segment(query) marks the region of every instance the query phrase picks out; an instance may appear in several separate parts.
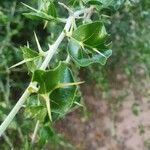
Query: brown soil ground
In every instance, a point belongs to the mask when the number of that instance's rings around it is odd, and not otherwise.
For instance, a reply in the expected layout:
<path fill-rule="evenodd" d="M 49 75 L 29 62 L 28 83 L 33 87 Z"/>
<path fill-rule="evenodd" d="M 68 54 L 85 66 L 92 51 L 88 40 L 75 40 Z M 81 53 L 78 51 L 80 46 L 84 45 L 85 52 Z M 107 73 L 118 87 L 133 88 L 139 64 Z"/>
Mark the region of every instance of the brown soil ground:
<path fill-rule="evenodd" d="M 83 110 L 79 109 L 69 114 L 63 119 L 56 123 L 56 127 L 58 132 L 62 133 L 69 142 L 74 145 L 80 150 L 149 150 L 148 146 L 150 146 L 150 99 L 149 94 L 150 92 L 148 82 L 139 81 L 135 86 L 128 81 L 126 77 L 122 75 L 117 74 L 111 83 L 109 92 L 106 94 L 97 88 L 90 85 L 84 85 L 84 89 L 82 89 L 85 104 L 87 108 L 88 118 L 83 114 Z M 133 105 L 135 102 L 139 104 L 140 107 L 136 107 L 135 110 L 139 109 L 140 113 L 136 116 L 132 111 Z"/>

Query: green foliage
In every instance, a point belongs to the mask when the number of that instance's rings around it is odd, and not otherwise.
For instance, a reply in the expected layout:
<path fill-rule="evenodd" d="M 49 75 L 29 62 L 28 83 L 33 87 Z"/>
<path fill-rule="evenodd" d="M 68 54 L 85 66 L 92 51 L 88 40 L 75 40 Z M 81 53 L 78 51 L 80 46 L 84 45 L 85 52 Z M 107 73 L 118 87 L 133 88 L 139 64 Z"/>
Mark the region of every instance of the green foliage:
<path fill-rule="evenodd" d="M 24 59 L 35 59 L 28 62 L 26 62 L 29 70 L 33 73 L 32 82 L 37 82 L 39 87 L 38 92 L 45 99 L 49 117 L 51 121 L 55 118 L 54 120 L 61 116 L 64 116 L 73 106 L 76 93 L 77 84 L 74 80 L 73 74 L 71 72 L 66 63 L 61 62 L 58 66 L 53 69 L 44 71 L 45 70 L 40 70 L 36 69 L 37 64 L 36 63 L 38 58 L 38 54 L 30 49 L 26 47 L 23 48 Z M 93 63 L 100 63 L 104 65 L 111 54 L 112 53 L 109 49 L 109 44 L 110 42 L 108 38 L 109 37 L 106 31 L 104 24 L 101 22 L 93 20 L 95 21 L 88 23 L 80 22 L 84 25 L 79 25 L 76 29 L 72 26 L 70 31 L 66 34 L 70 38 L 68 46 L 68 52 L 71 58 L 81 66 L 87 66 Z M 53 17 L 56 17 L 56 9 L 54 4 L 44 1 L 41 6 L 37 9 L 35 9 L 25 4 L 24 5 L 32 10 L 35 14 L 32 13 L 34 17 L 40 16 L 37 18 L 39 19 L 47 21 L 49 16 L 53 21 Z M 51 12 L 53 12 L 53 15 L 49 13 L 48 8 L 51 8 Z M 25 14 L 26 17 L 30 14 Z M 93 28 L 96 30 L 93 32 Z M 42 17 L 45 16 L 47 15 L 47 17 Z M 34 18 L 29 17 L 32 19 Z"/>
<path fill-rule="evenodd" d="M 49 2 L 45 1 L 41 3 L 42 7 L 43 8 L 37 9 L 35 9 L 23 3 L 24 5 L 33 11 L 34 12 L 27 13 L 23 13 L 24 16 L 27 16 L 25 17 L 35 20 L 33 19 L 37 20 L 36 19 L 38 20 L 43 19 L 48 21 L 55 20 L 56 20 L 57 15 L 56 13 L 55 4 L 54 6 L 53 2 Z"/>
<path fill-rule="evenodd" d="M 68 52 L 72 59 L 80 66 L 84 67 L 89 65 L 93 63 L 99 63 L 103 65 L 105 64 L 107 59 L 111 56 L 112 52 L 111 50 L 107 50 L 103 53 L 100 52 L 96 50 L 96 51 L 95 53 L 95 49 L 92 51 L 87 51 L 87 49 L 82 48 L 75 40 L 71 39 L 69 43 L 68 50 Z"/>
<path fill-rule="evenodd" d="M 93 63 L 100 63 L 103 65 L 105 64 L 107 59 L 108 59 L 112 52 L 109 50 L 108 46 L 109 44 L 107 38 L 108 40 L 108 35 L 106 32 L 104 25 L 100 22 L 92 22 L 94 23 L 90 23 L 79 26 L 75 31 L 73 31 L 71 38 L 70 42 L 69 40 L 68 51 L 69 53 L 71 58 L 79 65 L 85 67 L 83 66 L 87 66 Z M 95 29 L 94 31 L 92 30 Z"/>
<path fill-rule="evenodd" d="M 39 142 L 38 146 L 43 147 L 50 138 L 53 139 L 53 135 L 50 128 L 54 121 L 71 111 L 74 107 L 78 106 L 80 102 L 78 92 L 78 84 L 83 82 L 77 82 L 71 70 L 73 66 L 69 66 L 72 60 L 77 63 L 81 66 L 87 66 L 93 63 L 99 63 L 104 65 L 111 54 L 109 42 L 110 43 L 104 24 L 96 19 L 89 19 L 90 22 L 88 23 L 84 21 L 84 17 L 81 19 L 76 16 L 71 23 L 71 27 L 66 27 L 63 34 L 69 39 L 65 41 L 64 47 L 69 50 L 65 52 L 67 59 L 62 57 L 57 57 L 60 55 L 51 53 L 53 46 L 57 44 L 56 38 L 61 30 L 62 26 L 67 19 L 63 19 L 65 14 L 67 17 L 65 9 L 60 15 L 59 10 L 59 6 L 57 2 L 50 1 L 44 0 L 38 0 L 38 8 L 35 8 L 23 3 L 24 6 L 31 10 L 22 14 L 25 15 L 24 16 L 33 20 L 43 21 L 44 23 L 42 26 L 45 28 L 51 26 L 53 23 L 48 21 L 53 21 L 55 30 L 52 30 L 50 37 L 51 38 L 50 43 L 56 43 L 49 47 L 49 51 L 45 52 L 41 49 L 40 42 L 35 33 L 35 40 L 37 44 L 38 51 L 32 50 L 29 46 L 29 42 L 27 41 L 27 46 L 23 46 L 20 48 L 23 54 L 23 60 L 16 64 L 11 67 L 11 70 L 18 66 L 22 64 L 26 63 L 28 71 L 32 77 L 32 82 L 36 83 L 37 87 L 29 87 L 28 92 L 34 92 L 38 97 L 31 95 L 31 100 L 30 97 L 25 105 L 25 113 L 26 119 L 33 119 L 39 121 L 42 127 L 39 133 Z M 28 129 L 29 123 L 23 126 L 24 128 L 22 132 L 26 131 L 26 137 L 22 141 L 25 148 L 28 149 L 31 145 L 28 138 L 29 127 Z M 67 6 L 72 5 L 73 9 L 71 8 L 74 11 L 82 9 L 81 4 L 84 5 L 81 1 L 69 1 Z M 50 60 L 52 64 L 44 67 L 49 69 L 46 70 L 42 68 L 43 61 L 47 61 L 50 53 L 55 59 Z M 7 22 L 7 16 L 2 13 L 0 14 L 3 16 L 2 22 Z M 89 12 L 85 13 L 92 13 L 93 9 L 89 9 Z M 59 42 L 60 49 L 63 47 Z M 96 28 L 95 32 L 93 32 L 93 28 Z M 84 15 L 82 11 L 81 10 L 81 15 Z M 30 4 L 34 6 L 34 2 Z M 77 55 L 73 52 L 77 51 Z M 30 28 L 31 31 L 35 29 Z M 59 30 L 55 31 L 57 27 Z M 75 49 L 77 44 L 79 46 Z M 61 22 L 64 23 L 57 24 Z M 76 43 L 71 42 L 75 41 Z M 11 36 L 9 40 L 11 40 Z M 80 52 L 80 56 L 78 55 Z"/>
<path fill-rule="evenodd" d="M 1 10 L 0 12 L 0 23 L 6 23 L 8 19 L 8 18 Z"/>
<path fill-rule="evenodd" d="M 71 145 L 64 144 L 64 140 L 62 136 L 56 133 L 52 127 L 57 119 L 64 117 L 67 113 L 71 111 L 76 107 L 80 105 L 79 90 L 77 79 L 73 73 L 78 71 L 75 67 L 76 65 L 80 67 L 88 67 L 88 72 L 96 72 L 89 75 L 101 84 L 102 89 L 108 89 L 109 84 L 104 78 L 109 76 L 107 70 L 111 70 L 115 68 L 121 68 L 120 65 L 130 75 L 136 62 L 143 65 L 148 75 L 150 66 L 149 61 L 149 34 L 148 30 L 145 26 L 149 28 L 148 24 L 150 15 L 148 6 L 150 6 L 149 0 L 142 1 L 135 6 L 131 6 L 131 2 L 123 0 L 78 0 L 60 1 L 68 6 L 60 5 L 59 6 L 58 1 L 44 0 L 32 1 L 27 1 L 21 5 L 14 0 L 12 7 L 10 1 L 3 1 L 0 10 L 0 37 L 1 43 L 0 54 L 0 71 L 4 72 L 4 74 L 0 75 L 0 95 L 1 99 L 0 106 L 0 110 L 1 122 L 7 116 L 3 115 L 8 113 L 14 102 L 9 102 L 9 98 L 15 101 L 16 97 L 12 94 L 9 93 L 11 85 L 15 93 L 22 93 L 23 89 L 28 81 L 24 78 L 30 78 L 24 75 L 14 75 L 12 70 L 19 65 L 26 63 L 27 68 L 19 67 L 20 71 L 29 72 L 33 82 L 35 82 L 39 86 L 29 88 L 29 89 L 33 88 L 34 93 L 28 98 L 24 106 L 25 113 L 19 113 L 20 118 L 15 120 L 6 133 L 10 137 L 14 135 L 19 134 L 18 138 L 21 139 L 22 146 L 18 145 L 17 149 L 29 149 L 34 145 L 36 149 L 42 148 L 51 141 L 63 147 L 71 148 Z M 45 52 L 43 51 L 39 45 L 40 42 L 44 50 L 46 50 L 48 46 L 50 50 L 53 48 L 55 42 L 61 31 L 65 34 L 65 38 L 57 50 L 53 55 L 53 57 L 48 65 L 46 70 L 40 67 L 50 51 Z M 88 8 L 92 5 L 90 11 L 75 17 L 72 21 L 72 24 L 68 31 L 63 29 L 66 18 L 74 12 L 84 8 Z M 31 136 L 33 132 L 36 121 L 40 122 L 39 128 L 35 142 L 32 146 L 31 142 Z M 113 57 L 103 69 L 99 64 L 104 65 L 112 54 L 110 37 L 112 37 L 114 50 Z M 138 115 L 139 111 L 139 107 L 136 102 L 133 106 L 132 110 L 135 115 Z M 32 39 L 32 32 L 36 30 L 39 39 Z M 2 140 L 0 149 L 9 149 Z M 18 50 L 19 44 L 24 45 L 28 42 L 27 46 L 22 46 Z M 11 71 L 8 68 L 17 62 L 20 62 L 13 66 Z M 21 51 L 23 54 L 23 61 L 20 61 L 21 57 L 20 58 Z M 14 80 L 10 82 L 9 73 Z M 36 51 L 35 44 L 36 40 L 38 51 Z M 12 140 L 12 146 L 16 142 Z M 14 90 L 18 88 L 19 92 Z M 9 11 L 9 7 L 13 8 Z M 13 86 L 14 81 L 17 82 Z M 10 104 L 10 108 L 6 107 Z M 116 11 L 116 14 L 111 13 Z M 32 20 L 29 20 L 24 17 L 26 17 Z M 29 47 L 34 47 L 33 50 Z M 140 15 L 135 15 L 139 13 L 140 11 Z M 119 104 L 113 108 L 118 107 Z M 108 23 L 113 22 L 111 25 Z M 47 46 L 49 42 L 51 44 Z M 22 133 L 24 136 L 22 139 Z M 7 9 L 6 11 L 3 7 Z M 110 34 L 107 33 L 108 30 Z M 98 72 L 99 69 L 101 73 Z"/>
<path fill-rule="evenodd" d="M 116 23 L 114 26 L 112 23 L 112 27 L 111 29 L 113 38 L 114 37 L 116 37 L 116 39 L 114 42 L 114 48 L 116 48 L 116 53 L 115 51 L 114 56 L 118 55 L 118 53 L 121 57 L 114 57 L 114 59 L 113 64 L 119 61 L 120 62 L 122 61 L 122 57 L 125 60 L 123 63 L 125 67 L 124 68 L 130 71 L 131 75 L 133 73 L 134 75 L 134 70 L 132 73 L 133 67 L 131 69 L 130 66 L 135 66 L 135 62 L 137 65 L 137 63 L 145 66 L 146 64 L 146 69 L 149 65 L 148 64 L 147 58 L 145 58 L 149 56 L 148 50 L 149 52 L 149 46 L 150 44 L 148 40 L 149 34 L 150 33 L 145 34 L 149 29 L 148 23 L 149 25 L 150 12 L 148 7 L 146 6 L 150 6 L 150 2 L 148 1 L 140 1 L 139 3 L 132 5 L 132 7 L 129 7 L 129 4 L 131 5 L 131 3 L 127 3 L 126 4 L 124 8 L 117 13 L 114 17 L 115 20 L 116 18 Z M 121 53 L 123 49 L 124 53 Z M 138 14 L 140 15 L 135 15 Z"/>
<path fill-rule="evenodd" d="M 25 46 L 23 47 L 21 47 L 22 53 L 23 51 L 23 56 L 24 60 L 26 63 L 29 71 L 34 72 L 34 70 L 36 70 L 38 66 L 38 62 L 40 55 L 39 56 L 38 52 L 34 51 L 29 48 Z"/>
<path fill-rule="evenodd" d="M 73 105 L 76 92 L 76 87 L 77 86 L 73 85 L 74 81 L 71 71 L 67 66 L 67 64 L 63 62 L 60 62 L 60 63 L 55 69 L 51 70 L 44 71 L 42 70 L 36 70 L 34 73 L 32 80 L 38 82 L 40 87 L 39 92 L 41 94 L 48 94 L 48 96 L 50 97 L 51 103 L 50 101 L 51 111 L 56 114 L 57 114 L 57 117 L 64 115 L 70 108 Z M 56 116 L 55 119 L 57 119 Z"/>
<path fill-rule="evenodd" d="M 136 1 L 132 2 L 126 1 L 123 7 L 119 10 L 112 16 L 111 20 L 116 22 L 105 28 L 109 27 L 109 31 L 111 34 L 112 39 L 112 43 L 113 55 L 108 63 L 107 63 L 105 69 L 104 67 L 93 65 L 95 66 L 89 66 L 89 70 L 92 72 L 95 72 L 95 70 L 100 70 L 97 72 L 103 72 L 101 74 L 97 73 L 90 75 L 89 80 L 93 81 L 93 78 L 101 87 L 105 87 L 105 85 L 109 86 L 110 74 L 110 70 L 113 72 L 117 71 L 127 75 L 132 84 L 133 83 L 139 86 L 139 78 L 141 77 L 138 71 L 142 73 L 144 77 L 149 78 L 149 69 L 150 65 L 149 60 L 150 53 L 149 52 L 150 43 L 148 39 L 149 39 L 149 28 L 150 8 L 149 10 L 150 2 L 148 0 L 144 1 Z M 105 23 L 109 23 L 109 18 L 105 17 L 107 16 L 102 16 L 103 19 Z"/>
<path fill-rule="evenodd" d="M 37 81 L 38 82 L 40 87 L 39 92 L 41 94 L 45 94 L 50 92 L 58 88 L 60 88 L 64 86 L 66 85 L 64 84 L 71 83 L 75 82 L 73 80 L 72 74 L 68 67 L 66 63 L 60 62 L 60 63 L 55 69 L 51 70 L 44 71 L 42 70 L 37 70 L 35 71 L 32 79 L 33 81 Z"/>

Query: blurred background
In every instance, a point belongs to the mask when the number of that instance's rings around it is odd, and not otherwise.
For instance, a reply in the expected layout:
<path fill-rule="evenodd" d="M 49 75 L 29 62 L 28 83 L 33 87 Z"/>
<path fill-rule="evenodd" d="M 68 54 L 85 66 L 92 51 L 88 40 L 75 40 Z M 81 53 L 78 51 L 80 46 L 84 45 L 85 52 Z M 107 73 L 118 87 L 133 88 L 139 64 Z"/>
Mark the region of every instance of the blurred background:
<path fill-rule="evenodd" d="M 84 106 L 70 113 L 62 119 L 56 122 L 54 127 L 56 131 L 52 139 L 50 137 L 48 143 L 45 147 L 45 149 L 68 149 L 91 150 L 150 150 L 150 0 L 134 0 L 130 1 L 126 0 L 117 11 L 106 11 L 105 14 L 101 16 L 106 26 L 107 30 L 111 35 L 112 41 L 112 46 L 113 54 L 105 66 L 94 64 L 87 68 L 75 68 L 74 71 L 79 79 L 86 81 L 81 87 L 82 103 Z M 49 23 L 47 28 L 43 29 L 43 22 L 39 21 L 33 21 L 26 18 L 21 13 L 29 11 L 20 3 L 23 2 L 34 7 L 38 6 L 36 0 L 0 0 L 0 123 L 4 119 L 21 95 L 30 80 L 30 76 L 29 76 L 25 65 L 14 68 L 10 70 L 9 67 L 22 60 L 22 54 L 19 47 L 27 44 L 27 40 L 32 48 L 37 49 L 33 31 L 36 32 L 42 47 L 44 50 L 48 49 L 48 43 L 52 43 L 61 31 L 63 27 L 61 24 L 56 30 L 54 23 Z M 13 121 L 4 135 L 0 140 L 0 150 L 14 149 L 17 150 L 24 149 L 28 149 L 28 139 L 30 139 L 32 131 L 34 127 L 32 119 L 26 118 L 23 110 L 23 108 Z M 63 58 L 63 53 L 60 51 L 60 58 Z M 65 49 L 65 45 L 64 45 L 58 50 Z M 55 31 L 56 35 L 52 35 L 51 31 Z M 65 15 L 66 11 L 60 10 Z M 42 145 L 42 141 L 37 143 Z M 40 149 L 39 145 L 35 149 Z"/>

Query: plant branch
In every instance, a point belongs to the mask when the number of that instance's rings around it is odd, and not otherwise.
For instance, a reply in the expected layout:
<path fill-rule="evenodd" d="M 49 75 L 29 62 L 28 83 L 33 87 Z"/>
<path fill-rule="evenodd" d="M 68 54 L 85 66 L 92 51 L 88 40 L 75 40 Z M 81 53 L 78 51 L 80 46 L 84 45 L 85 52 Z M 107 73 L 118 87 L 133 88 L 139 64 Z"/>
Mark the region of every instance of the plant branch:
<path fill-rule="evenodd" d="M 89 8 L 84 8 L 86 9 L 79 10 L 75 12 L 75 13 L 68 17 L 66 24 L 63 31 L 61 33 L 53 45 L 51 45 L 48 51 L 48 53 L 45 59 L 40 68 L 41 69 L 45 70 L 47 67 L 49 63 L 56 51 L 60 44 L 63 40 L 66 35 L 65 36 L 65 32 L 68 32 L 73 22 L 73 19 L 79 17 L 81 14 L 86 13 L 92 9 Z M 32 91 L 28 90 L 31 89 L 34 85 L 36 88 L 37 84 L 38 83 L 33 83 L 31 82 L 23 94 L 14 107 L 6 118 L 0 126 L 0 138 L 4 132 L 11 122 L 22 106 L 28 97 L 31 95 Z"/>

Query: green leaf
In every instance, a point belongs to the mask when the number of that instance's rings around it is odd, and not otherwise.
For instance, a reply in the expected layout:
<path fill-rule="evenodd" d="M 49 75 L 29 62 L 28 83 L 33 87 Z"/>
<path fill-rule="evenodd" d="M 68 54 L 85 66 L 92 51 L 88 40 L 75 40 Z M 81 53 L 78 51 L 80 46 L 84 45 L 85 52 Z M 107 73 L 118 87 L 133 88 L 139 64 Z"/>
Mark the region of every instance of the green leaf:
<path fill-rule="evenodd" d="M 83 50 L 81 47 L 76 41 L 71 39 L 69 42 L 68 48 L 68 52 L 71 57 L 74 61 L 76 63 L 80 66 L 83 67 L 87 66 L 94 63 L 99 63 L 103 65 L 105 64 L 107 60 L 112 54 L 112 50 L 109 49 L 107 50 L 103 53 L 99 53 L 95 52 L 89 53 L 85 52 L 86 50 L 87 49 Z"/>
<path fill-rule="evenodd" d="M 72 59 L 79 65 L 83 67 L 87 66 L 93 63 L 99 63 L 103 65 L 106 63 L 107 59 L 111 56 L 112 52 L 108 47 L 108 37 L 109 37 L 105 29 L 104 25 L 100 22 L 92 22 L 94 23 L 90 23 L 83 25 L 79 26 L 72 34 L 71 40 L 69 41 L 68 48 L 68 52 Z M 104 51 L 103 53 L 101 52 Z"/>
<path fill-rule="evenodd" d="M 48 93 L 53 90 L 57 88 L 59 85 L 59 83 L 69 83 L 70 81 L 71 76 L 71 72 L 70 71 L 65 63 L 62 62 L 54 69 L 46 71 L 42 70 L 37 70 L 34 72 L 33 79 L 31 80 L 36 81 L 38 82 L 40 87 L 39 92 L 40 94 L 44 94 Z"/>
<path fill-rule="evenodd" d="M 94 22 L 86 24 L 85 24 L 78 27 L 72 34 L 71 39 L 69 42 L 68 48 L 68 52 L 72 59 L 79 65 L 83 67 L 87 66 L 93 63 L 99 63 L 103 65 L 106 63 L 107 59 L 111 56 L 112 52 L 108 47 L 109 43 L 108 39 L 109 37 L 102 22 Z"/>
<path fill-rule="evenodd" d="M 104 48 L 108 38 L 108 35 L 102 22 L 94 22 L 86 24 L 85 24 L 78 27 L 72 34 L 72 38 L 76 40 L 82 44 L 84 44 L 84 46 L 95 48 Z"/>
<path fill-rule="evenodd" d="M 43 19 L 48 21 L 55 20 L 57 19 L 51 16 L 46 14 L 46 13 L 41 12 L 35 13 L 37 12 L 31 12 L 29 13 L 23 13 L 24 16 L 30 19 L 35 20 L 39 20 Z"/>
<path fill-rule="evenodd" d="M 40 70 L 36 70 L 34 73 L 32 80 L 38 82 L 39 86 L 39 92 L 40 94 L 44 94 L 49 93 L 51 110 L 52 113 L 56 113 L 58 114 L 57 117 L 59 117 L 65 114 L 70 108 L 73 104 L 74 102 L 74 98 L 76 93 L 76 89 L 77 89 L 75 85 L 67 84 L 65 83 L 74 83 L 73 75 L 72 74 L 70 69 L 68 68 L 66 63 L 62 62 L 55 68 L 56 69 L 46 71 Z M 64 87 L 63 85 L 64 83 Z"/>
<path fill-rule="evenodd" d="M 74 99 L 76 92 L 76 87 L 74 86 L 67 86 L 69 87 L 59 88 L 55 90 L 50 94 L 51 104 L 51 109 L 53 113 L 55 113 L 59 114 L 59 117 L 62 116 L 69 111 L 69 110 L 73 104 L 74 103 Z"/>
<path fill-rule="evenodd" d="M 41 11 L 43 10 L 38 10 L 27 5 L 23 3 L 22 4 L 24 5 L 33 11 L 34 12 L 27 13 L 23 13 L 24 16 L 30 19 L 36 20 L 40 20 L 43 19 L 49 21 L 53 20 L 57 20 L 56 17 L 56 12 L 54 4 L 51 2 L 52 3 L 48 3 L 50 4 L 45 7 L 49 7 L 44 9 L 46 10 Z"/>
<path fill-rule="evenodd" d="M 23 53 L 23 57 L 26 63 L 29 70 L 32 72 L 36 69 L 37 69 L 38 65 L 38 63 L 39 57 L 40 57 L 38 52 L 34 51 L 31 49 L 25 46 L 23 47 L 21 47 L 21 49 Z M 27 60 L 32 60 L 30 61 L 26 61 Z"/>

